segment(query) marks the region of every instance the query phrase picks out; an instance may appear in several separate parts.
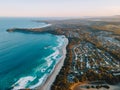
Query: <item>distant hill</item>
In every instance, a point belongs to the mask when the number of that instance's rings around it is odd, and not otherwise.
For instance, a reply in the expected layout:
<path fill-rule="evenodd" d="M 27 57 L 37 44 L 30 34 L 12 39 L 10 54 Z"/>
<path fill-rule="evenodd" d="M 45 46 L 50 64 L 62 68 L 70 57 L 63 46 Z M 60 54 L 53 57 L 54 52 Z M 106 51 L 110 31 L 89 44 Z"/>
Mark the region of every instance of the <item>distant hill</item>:
<path fill-rule="evenodd" d="M 120 15 L 114 15 L 116 16 L 111 16 L 114 18 L 120 18 Z"/>
<path fill-rule="evenodd" d="M 113 22 L 120 22 L 120 15 L 116 15 L 114 16 L 110 16 L 106 17 L 108 16 L 104 17 L 98 17 L 88 18 L 88 20 L 97 21 L 105 21 L 110 22 L 108 21 Z"/>

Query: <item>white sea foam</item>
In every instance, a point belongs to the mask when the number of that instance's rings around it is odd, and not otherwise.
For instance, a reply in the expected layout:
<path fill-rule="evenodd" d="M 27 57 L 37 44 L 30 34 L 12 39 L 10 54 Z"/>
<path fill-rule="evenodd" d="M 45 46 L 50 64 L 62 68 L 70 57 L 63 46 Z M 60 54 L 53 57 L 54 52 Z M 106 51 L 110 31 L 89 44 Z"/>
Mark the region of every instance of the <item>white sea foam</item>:
<path fill-rule="evenodd" d="M 46 24 L 46 25 L 38 27 L 39 28 L 43 28 L 51 26 L 53 24 Z M 37 27 L 31 27 L 33 28 L 27 28 L 29 29 L 33 29 Z"/>
<path fill-rule="evenodd" d="M 47 61 L 48 67 L 50 67 L 53 62 L 53 60 L 56 60 L 58 55 L 60 54 L 60 53 L 57 47 L 53 47 L 54 53 L 53 53 L 44 59 Z"/>
<path fill-rule="evenodd" d="M 46 25 L 45 25 L 39 28 L 41 28 L 48 27 L 52 25 L 53 24 L 48 24 Z"/>
<path fill-rule="evenodd" d="M 46 71 L 46 69 L 44 68 L 42 69 L 41 70 L 42 73 Z"/>
<path fill-rule="evenodd" d="M 62 58 L 62 54 L 58 59 L 58 56 L 63 52 L 61 50 L 63 49 L 61 49 L 64 44 L 64 39 L 62 39 L 66 37 L 63 36 L 59 37 L 58 35 L 57 43 L 58 41 L 58 46 L 56 47 L 51 48 L 55 51 L 52 53 L 52 54 L 45 58 L 46 62 L 47 60 L 47 68 L 46 65 L 45 64 L 38 70 L 41 70 L 41 72 L 45 72 L 47 69 L 48 66 L 48 68 L 49 68 L 53 62 L 53 60 L 57 60 L 57 62 Z M 34 85 L 29 87 L 31 89 L 33 89 L 43 84 L 46 80 L 48 76 L 46 73 L 44 76 L 40 78 L 38 83 Z M 54 65 L 54 68 L 50 71 L 48 72 L 50 72 L 49 75 L 52 73 L 55 67 Z M 23 82 L 26 84 L 28 83 Z M 33 79 L 32 78 L 32 80 L 33 80 Z M 22 87 L 22 84 L 21 85 Z M 20 86 L 20 85 L 19 84 L 19 86 Z M 18 89 L 19 89 L 19 88 L 18 87 Z"/>
<path fill-rule="evenodd" d="M 52 48 L 53 47 L 51 47 L 54 51 L 52 54 L 45 58 L 44 58 L 47 62 L 47 68 L 45 62 L 44 65 L 43 64 L 41 68 L 40 66 L 38 70 L 37 68 L 37 72 L 39 69 L 42 73 L 46 71 L 52 64 L 54 60 L 57 60 L 57 62 L 63 57 L 61 53 L 63 52 L 61 50 L 63 49 L 61 49 L 64 44 L 64 38 L 63 40 L 64 36 L 60 36 L 62 37 L 58 36 L 57 39 L 58 45 L 57 46 Z M 43 82 L 47 79 L 48 75 L 46 74 L 41 78 L 40 78 L 38 83 L 28 88 L 33 89 L 39 86 L 43 83 L 45 83 Z M 49 75 L 52 73 L 55 67 L 54 65 L 54 67 L 51 71 L 47 71 L 50 72 Z M 59 58 L 58 56 L 61 54 L 61 55 Z"/>
<path fill-rule="evenodd" d="M 55 53 L 53 53 L 44 59 L 48 61 L 52 59 L 56 59 L 56 58 L 59 54 L 59 50 L 56 49 L 54 52 Z"/>
<path fill-rule="evenodd" d="M 58 46 L 56 47 L 51 48 L 54 50 L 54 53 L 53 53 L 44 59 L 47 61 L 48 67 L 52 64 L 52 60 L 56 60 L 61 58 L 57 58 L 58 55 L 60 55 L 62 46 L 64 45 L 64 40 L 66 39 L 62 39 L 66 37 L 64 36 L 60 36 L 62 37 L 58 36 L 57 37 Z M 62 57 L 62 56 L 61 55 L 61 57 Z"/>
<path fill-rule="evenodd" d="M 39 86 L 46 80 L 47 76 L 46 73 L 44 76 L 40 78 L 38 83 L 30 87 L 30 89 L 33 89 Z"/>
<path fill-rule="evenodd" d="M 59 50 L 56 50 L 56 51 L 44 59 L 47 61 L 47 64 L 49 68 L 53 62 L 53 60 L 56 60 L 58 55 L 59 55 Z"/>
<path fill-rule="evenodd" d="M 26 84 L 27 86 L 28 82 L 32 82 L 35 78 L 36 77 L 28 76 L 27 77 L 23 77 L 19 79 L 16 83 L 12 85 L 13 89 L 14 90 L 22 89 L 26 88 Z"/>
<path fill-rule="evenodd" d="M 65 42 L 65 38 L 64 40 L 65 36 L 57 36 L 57 41 L 58 43 L 57 47 L 54 47 L 52 48 L 54 51 L 52 54 L 45 58 L 45 59 L 47 62 L 47 67 L 50 67 L 53 62 L 53 60 L 57 60 L 57 62 L 64 56 L 62 56 L 61 52 L 62 54 L 62 46 L 64 46 Z M 42 78 L 40 78 L 38 83 L 36 85 L 29 87 L 32 89 L 33 89 L 39 86 L 44 83 L 48 76 L 48 75 L 45 74 Z M 54 65 L 54 68 L 50 71 L 48 72 L 50 72 L 49 75 L 52 73 L 55 67 Z M 47 68 L 44 68 L 44 65 L 41 70 L 45 71 Z M 60 58 L 59 56 L 59 58 L 57 57 L 61 54 Z"/>
<path fill-rule="evenodd" d="M 62 37 L 57 36 L 58 39 L 57 40 L 58 44 L 59 43 L 58 47 L 60 48 L 62 45 L 63 47 L 64 39 L 62 39 L 66 37 L 64 36 L 60 36 Z"/>

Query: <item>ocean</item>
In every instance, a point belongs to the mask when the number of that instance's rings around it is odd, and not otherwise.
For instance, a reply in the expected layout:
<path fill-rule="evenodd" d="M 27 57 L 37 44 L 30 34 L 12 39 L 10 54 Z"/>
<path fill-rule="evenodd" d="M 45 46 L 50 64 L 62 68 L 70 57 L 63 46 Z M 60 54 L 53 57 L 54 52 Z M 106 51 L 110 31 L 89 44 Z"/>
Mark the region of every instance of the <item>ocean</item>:
<path fill-rule="evenodd" d="M 33 88 L 37 87 L 43 83 L 52 72 L 54 68 L 59 61 L 62 57 L 63 56 L 62 51 L 62 47 L 63 47 L 65 43 L 64 36 L 59 36 L 47 33 L 43 34 L 24 33 L 14 32 L 7 32 L 6 30 L 10 28 L 38 28 L 46 26 L 47 24 L 42 22 L 38 23 L 39 22 L 35 22 L 31 21 L 36 19 L 32 18 L 0 18 L 0 90 L 12 89 L 15 90 L 23 88 L 29 88 L 33 89 Z"/>

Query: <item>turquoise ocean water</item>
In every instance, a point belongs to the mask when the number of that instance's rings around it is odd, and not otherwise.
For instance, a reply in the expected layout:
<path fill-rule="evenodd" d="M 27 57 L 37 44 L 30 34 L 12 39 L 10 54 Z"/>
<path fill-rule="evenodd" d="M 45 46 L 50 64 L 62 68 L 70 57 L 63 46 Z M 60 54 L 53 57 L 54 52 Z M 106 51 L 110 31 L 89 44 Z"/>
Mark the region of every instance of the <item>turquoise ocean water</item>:
<path fill-rule="evenodd" d="M 41 22 L 41 23 L 32 22 L 33 18 L 32 19 L 28 18 L 0 18 L 0 90 L 12 89 L 29 88 L 34 88 L 42 83 L 52 71 L 54 68 L 56 64 L 60 59 L 62 56 L 61 49 L 64 43 L 65 43 L 63 37 L 64 36 L 58 36 L 46 33 L 47 34 L 34 34 L 30 33 L 26 34 L 27 33 L 11 32 L 13 33 L 6 32 L 7 29 L 12 28 L 31 28 L 42 27 L 46 25 L 46 24 Z"/>

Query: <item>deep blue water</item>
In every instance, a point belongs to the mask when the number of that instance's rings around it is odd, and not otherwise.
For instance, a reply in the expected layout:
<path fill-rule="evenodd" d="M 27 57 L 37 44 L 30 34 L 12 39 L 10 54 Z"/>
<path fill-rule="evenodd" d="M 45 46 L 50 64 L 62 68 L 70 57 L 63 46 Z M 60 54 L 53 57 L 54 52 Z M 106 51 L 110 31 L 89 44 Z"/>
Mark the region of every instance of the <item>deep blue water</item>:
<path fill-rule="evenodd" d="M 28 88 L 33 88 L 41 84 L 51 72 L 55 66 L 59 59 L 62 55 L 62 53 L 60 53 L 60 49 L 64 43 L 63 36 L 58 36 L 50 34 L 27 34 L 23 33 L 13 32 L 12 33 L 6 32 L 7 29 L 12 28 L 28 28 L 41 27 L 46 25 L 46 24 L 41 22 L 41 23 L 32 22 L 30 18 L 0 18 L 0 90 L 4 90 L 13 87 L 13 89 Z"/>

